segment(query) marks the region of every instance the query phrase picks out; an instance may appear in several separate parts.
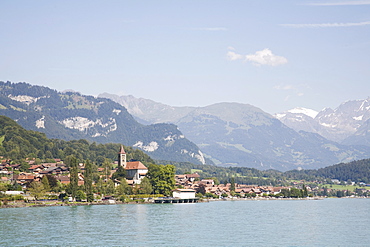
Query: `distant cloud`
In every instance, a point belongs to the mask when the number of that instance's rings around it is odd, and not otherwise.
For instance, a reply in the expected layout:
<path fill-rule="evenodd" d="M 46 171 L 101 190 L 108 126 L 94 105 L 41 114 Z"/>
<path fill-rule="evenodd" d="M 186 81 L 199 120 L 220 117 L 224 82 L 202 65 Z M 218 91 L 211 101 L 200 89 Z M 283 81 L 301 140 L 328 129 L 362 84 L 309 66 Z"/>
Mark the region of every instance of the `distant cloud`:
<path fill-rule="evenodd" d="M 317 3 L 311 3 L 305 5 L 320 6 L 340 6 L 357 5 L 370 5 L 370 1 L 369 0 L 366 0 L 362 1 L 353 1 L 339 2 L 335 2 Z"/>
<path fill-rule="evenodd" d="M 234 53 L 236 52 L 229 51 L 227 54 L 228 61 L 229 60 L 233 61 L 236 60 L 242 59 L 246 56 L 244 56 L 240 54 Z"/>
<path fill-rule="evenodd" d="M 285 57 L 279 56 L 274 55 L 270 50 L 266 48 L 267 49 L 261 50 L 263 51 L 258 51 L 254 54 L 248 55 L 246 55 L 246 60 L 253 62 L 256 65 L 265 65 L 276 66 L 286 64 L 288 61 Z"/>
<path fill-rule="evenodd" d="M 370 21 L 365 21 L 367 22 L 349 23 L 330 23 L 312 24 L 280 24 L 280 26 L 295 28 L 322 28 L 341 27 L 346 27 L 363 26 L 370 25 Z"/>
<path fill-rule="evenodd" d="M 227 31 L 227 28 L 221 27 L 209 27 L 207 28 L 192 28 L 193 30 L 208 31 Z"/>
<path fill-rule="evenodd" d="M 266 49 L 259 51 L 258 50 L 255 54 L 243 55 L 239 54 L 233 51 L 228 51 L 227 55 L 227 59 L 231 61 L 240 60 L 249 61 L 253 63 L 254 65 L 259 66 L 263 65 L 276 66 L 286 64 L 288 61 L 285 57 L 279 56 L 274 55 L 267 47 Z M 230 50 L 230 48 L 234 50 L 235 49 L 231 47 L 227 48 Z"/>

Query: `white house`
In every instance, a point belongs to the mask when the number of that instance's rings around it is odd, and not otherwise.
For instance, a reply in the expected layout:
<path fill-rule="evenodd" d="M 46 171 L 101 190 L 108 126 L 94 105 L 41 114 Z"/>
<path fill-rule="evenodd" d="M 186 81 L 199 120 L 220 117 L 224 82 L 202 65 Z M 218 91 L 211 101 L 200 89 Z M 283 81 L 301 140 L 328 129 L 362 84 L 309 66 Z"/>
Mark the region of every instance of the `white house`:
<path fill-rule="evenodd" d="M 174 198 L 187 199 L 194 199 L 196 196 L 195 197 L 196 191 L 192 189 L 175 189 L 177 190 L 173 190 L 173 196 Z"/>
<path fill-rule="evenodd" d="M 139 161 L 135 161 L 133 162 L 127 162 L 125 168 L 127 173 L 126 176 L 128 180 L 133 180 L 135 184 L 140 184 L 142 179 L 145 177 L 148 171 L 148 168 L 143 164 Z"/>
<path fill-rule="evenodd" d="M 22 191 L 5 191 L 5 194 L 8 195 L 22 195 L 25 193 Z"/>

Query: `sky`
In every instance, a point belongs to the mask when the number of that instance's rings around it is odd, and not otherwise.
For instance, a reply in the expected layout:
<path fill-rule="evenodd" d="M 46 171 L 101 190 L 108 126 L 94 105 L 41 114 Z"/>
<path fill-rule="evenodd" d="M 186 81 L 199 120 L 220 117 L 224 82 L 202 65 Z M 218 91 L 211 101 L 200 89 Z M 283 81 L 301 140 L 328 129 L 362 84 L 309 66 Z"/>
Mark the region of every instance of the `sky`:
<path fill-rule="evenodd" d="M 132 95 L 138 98 L 145 98 L 173 106 L 205 106 L 221 102 L 234 102 L 250 104 L 272 114 L 298 107 L 304 107 L 319 111 L 327 107 L 336 108 L 343 102 L 348 100 L 367 99 L 370 95 L 370 0 L 348 1 L 323 1 L 209 0 L 156 0 L 56 1 L 0 0 L 0 81 L 22 82 L 50 87 L 59 91 L 71 89 L 87 95 L 97 95 L 104 92 L 120 95 Z"/>

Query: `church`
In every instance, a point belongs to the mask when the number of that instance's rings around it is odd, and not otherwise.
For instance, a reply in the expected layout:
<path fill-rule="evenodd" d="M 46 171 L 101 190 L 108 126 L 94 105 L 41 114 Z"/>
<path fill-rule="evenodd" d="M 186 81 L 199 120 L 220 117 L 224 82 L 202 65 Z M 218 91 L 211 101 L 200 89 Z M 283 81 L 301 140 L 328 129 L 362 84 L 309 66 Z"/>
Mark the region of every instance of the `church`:
<path fill-rule="evenodd" d="M 123 167 L 126 171 L 126 177 L 128 184 L 140 184 L 142 179 L 143 178 L 144 178 L 148 171 L 148 168 L 143 164 L 139 161 L 137 161 L 127 162 L 126 158 L 126 154 L 122 144 L 119 152 L 118 155 L 118 166 L 123 166 Z"/>

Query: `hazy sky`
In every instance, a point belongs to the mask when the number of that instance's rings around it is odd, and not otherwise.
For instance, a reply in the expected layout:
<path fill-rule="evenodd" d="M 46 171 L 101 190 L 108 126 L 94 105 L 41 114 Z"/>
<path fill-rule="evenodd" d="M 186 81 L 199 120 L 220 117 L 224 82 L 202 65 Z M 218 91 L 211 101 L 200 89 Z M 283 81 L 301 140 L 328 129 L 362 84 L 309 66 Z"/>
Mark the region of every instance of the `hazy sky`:
<path fill-rule="evenodd" d="M 0 80 L 47 86 L 60 91 L 71 89 L 90 95 L 97 95 L 104 92 L 146 98 L 174 106 L 203 106 L 220 102 L 235 102 L 252 104 L 271 114 L 300 106 L 320 110 L 325 107 L 335 108 L 345 100 L 366 99 L 370 94 L 370 1 L 270 1 L 256 0 L 224 1 L 210 0 L 128 1 L 122 0 L 108 1 L 34 1 L 0 0 Z"/>

